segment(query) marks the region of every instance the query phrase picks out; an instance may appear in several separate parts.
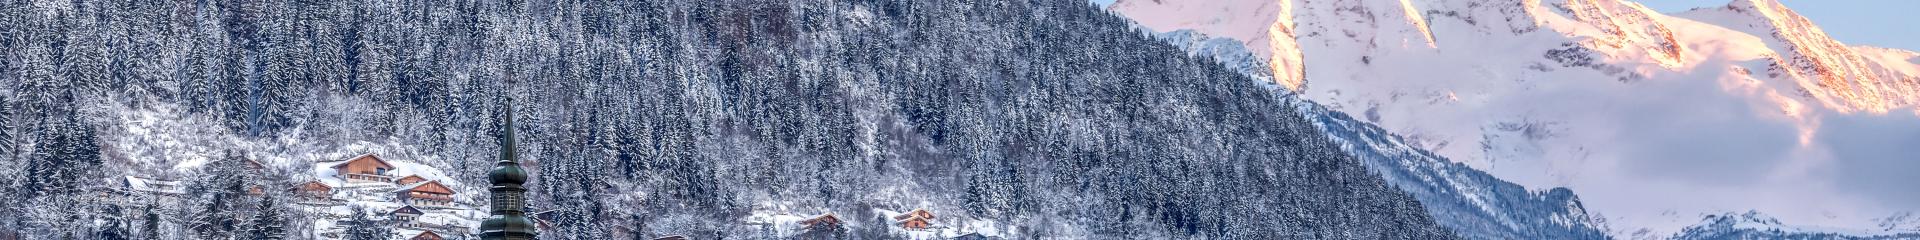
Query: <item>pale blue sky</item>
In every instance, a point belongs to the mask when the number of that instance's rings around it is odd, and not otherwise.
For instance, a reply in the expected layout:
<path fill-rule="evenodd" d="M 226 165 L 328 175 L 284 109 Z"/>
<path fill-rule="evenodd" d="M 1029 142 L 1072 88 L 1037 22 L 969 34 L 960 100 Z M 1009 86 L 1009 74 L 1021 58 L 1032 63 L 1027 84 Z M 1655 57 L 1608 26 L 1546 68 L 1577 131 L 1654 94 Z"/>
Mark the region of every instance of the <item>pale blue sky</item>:
<path fill-rule="evenodd" d="M 1865 45 L 1916 50 L 1920 50 L 1920 26 L 1915 26 L 1920 20 L 1920 0 L 1780 0 L 1786 5 L 1815 22 L 1835 38 L 1849 45 Z M 1638 0 L 1638 2 L 1663 12 L 1678 12 L 1700 7 L 1716 7 L 1725 5 L 1732 0 Z M 1115 0 L 1090 0 L 1100 4 L 1110 4 Z"/>

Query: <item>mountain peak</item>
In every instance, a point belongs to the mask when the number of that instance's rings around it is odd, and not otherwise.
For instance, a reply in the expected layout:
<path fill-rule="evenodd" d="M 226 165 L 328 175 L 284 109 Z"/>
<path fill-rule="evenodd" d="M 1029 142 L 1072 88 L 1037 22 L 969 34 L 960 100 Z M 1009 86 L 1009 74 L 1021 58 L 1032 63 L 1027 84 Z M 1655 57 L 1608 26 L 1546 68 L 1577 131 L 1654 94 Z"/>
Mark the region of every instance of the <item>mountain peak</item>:
<path fill-rule="evenodd" d="M 1775 0 L 1736 0 L 1721 8 L 1699 9 L 1682 13 L 1676 16 L 1713 24 L 1759 37 L 1778 54 L 1767 59 L 1770 66 L 1767 70 L 1770 80 L 1789 83 L 1804 92 L 1802 98 L 1821 103 L 1842 112 L 1860 112 L 1883 113 L 1896 109 L 1912 107 L 1920 101 L 1920 90 L 1908 82 L 1915 78 L 1913 74 L 1902 70 L 1913 67 L 1911 63 L 1867 58 L 1854 48 L 1834 39 L 1815 23 Z"/>

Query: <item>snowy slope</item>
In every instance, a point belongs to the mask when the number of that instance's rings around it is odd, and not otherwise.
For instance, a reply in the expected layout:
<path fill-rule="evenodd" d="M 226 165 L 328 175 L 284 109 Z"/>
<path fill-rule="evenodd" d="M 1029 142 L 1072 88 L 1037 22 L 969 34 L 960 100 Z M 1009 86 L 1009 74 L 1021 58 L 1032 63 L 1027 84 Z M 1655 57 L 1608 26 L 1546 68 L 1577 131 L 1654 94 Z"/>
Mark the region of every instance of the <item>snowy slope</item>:
<path fill-rule="evenodd" d="M 1603 239 L 1607 236 L 1602 221 L 1587 213 L 1578 197 L 1568 188 L 1555 188 L 1544 191 L 1534 191 L 1406 144 L 1403 139 L 1375 126 L 1352 118 L 1344 113 L 1329 111 L 1322 106 L 1306 101 L 1296 101 L 1301 112 L 1310 117 L 1334 141 L 1398 187 L 1414 195 L 1442 225 L 1446 225 L 1460 235 L 1474 239 Z"/>
<path fill-rule="evenodd" d="M 1274 81 L 1333 111 L 1352 113 L 1355 119 L 1376 124 L 1408 144 L 1532 189 L 1570 188 L 1621 237 L 1667 237 L 1695 223 L 1683 216 L 1758 209 L 1797 223 L 1840 226 L 1866 226 L 1889 212 L 1912 210 L 1884 194 L 1845 192 L 1833 185 L 1852 182 L 1843 170 L 1875 167 L 1841 166 L 1866 161 L 1841 158 L 1842 140 L 1862 137 L 1829 128 L 1853 118 L 1895 119 L 1864 128 L 1906 129 L 1917 124 L 1900 115 L 1914 115 L 1920 65 L 1912 51 L 1845 45 L 1826 36 L 1817 26 L 1771 0 L 1740 0 L 1725 6 L 1664 15 L 1630 1 L 1609 0 L 1205 1 L 1121 1 L 1108 8 L 1156 31 L 1188 31 L 1244 41 L 1255 57 L 1274 64 Z M 1889 172 L 1878 178 L 1906 178 Z"/>
<path fill-rule="evenodd" d="M 1603 239 L 1607 237 L 1603 221 L 1587 214 L 1578 197 L 1568 188 L 1555 188 L 1544 191 L 1534 191 L 1410 145 L 1404 139 L 1370 123 L 1354 119 L 1346 113 L 1331 110 L 1317 103 L 1302 99 L 1288 91 L 1276 90 L 1277 96 L 1290 104 L 1344 151 L 1350 154 L 1396 187 L 1413 195 L 1440 224 L 1449 228 L 1456 234 L 1472 239 Z M 1158 34 L 1159 38 L 1198 56 L 1209 57 L 1257 80 L 1265 80 L 1264 63 L 1243 48 L 1239 48 L 1236 40 L 1211 37 L 1188 29 Z"/>

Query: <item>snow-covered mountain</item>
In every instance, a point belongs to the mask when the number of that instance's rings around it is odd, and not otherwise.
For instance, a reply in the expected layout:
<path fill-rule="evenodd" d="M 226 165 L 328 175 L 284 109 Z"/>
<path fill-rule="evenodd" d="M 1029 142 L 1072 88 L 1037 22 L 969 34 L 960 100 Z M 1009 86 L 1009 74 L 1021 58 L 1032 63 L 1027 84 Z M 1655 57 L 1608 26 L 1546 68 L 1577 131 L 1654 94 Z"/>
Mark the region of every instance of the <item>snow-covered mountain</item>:
<path fill-rule="evenodd" d="M 1407 144 L 1402 138 L 1370 124 L 1352 118 L 1344 113 L 1331 111 L 1311 102 L 1299 101 L 1297 106 L 1337 143 L 1396 186 L 1415 196 L 1441 224 L 1449 227 L 1462 236 L 1474 239 L 1603 239 L 1607 236 L 1603 221 L 1588 214 L 1577 196 L 1568 188 L 1554 188 L 1543 191 L 1534 191 L 1456 162 L 1451 161 Z"/>
<path fill-rule="evenodd" d="M 1832 239 L 1836 240 L 1867 239 L 1920 239 L 1920 232 L 1885 229 L 1844 229 L 1786 224 L 1775 218 L 1755 211 L 1741 213 L 1727 213 L 1704 216 L 1699 224 L 1689 227 L 1673 237 L 1673 239 L 1690 240 L 1738 239 Z"/>
<path fill-rule="evenodd" d="M 1277 83 L 1270 85 L 1278 98 L 1288 103 L 1344 151 L 1350 154 L 1396 187 L 1418 199 L 1429 214 L 1436 217 L 1436 222 L 1453 230 L 1455 234 L 1472 239 L 1604 239 L 1608 237 L 1605 231 L 1604 220 L 1589 215 L 1571 190 L 1564 188 L 1534 191 L 1421 149 L 1408 143 L 1404 139 L 1373 124 L 1358 120 L 1343 112 L 1333 111 L 1322 105 L 1299 97 Z M 1209 36 L 1188 30 L 1158 33 L 1159 39 L 1180 47 L 1195 55 L 1208 57 L 1256 80 L 1270 78 L 1265 62 L 1257 59 L 1236 40 Z"/>
<path fill-rule="evenodd" d="M 1531 189 L 1571 188 L 1610 234 L 1624 238 L 1665 238 L 1695 224 L 1689 216 L 1755 210 L 1777 214 L 1788 221 L 1831 226 L 1867 226 L 1891 212 L 1912 210 L 1907 194 L 1871 179 L 1910 179 L 1892 169 L 1906 169 L 1897 147 L 1886 146 L 1907 136 L 1918 122 L 1915 97 L 1920 96 L 1920 54 L 1905 50 L 1846 45 L 1827 36 L 1819 27 L 1773 0 L 1740 0 L 1721 6 L 1668 14 L 1629 1 L 1609 0 L 1328 0 L 1120 1 L 1108 7 L 1143 27 L 1162 32 L 1185 32 L 1238 40 L 1271 70 L 1264 75 L 1303 98 L 1387 130 L 1400 142 L 1467 166 Z M 1381 141 L 1349 138 L 1349 149 Z M 1412 185 L 1438 184 L 1446 181 L 1419 181 Z"/>

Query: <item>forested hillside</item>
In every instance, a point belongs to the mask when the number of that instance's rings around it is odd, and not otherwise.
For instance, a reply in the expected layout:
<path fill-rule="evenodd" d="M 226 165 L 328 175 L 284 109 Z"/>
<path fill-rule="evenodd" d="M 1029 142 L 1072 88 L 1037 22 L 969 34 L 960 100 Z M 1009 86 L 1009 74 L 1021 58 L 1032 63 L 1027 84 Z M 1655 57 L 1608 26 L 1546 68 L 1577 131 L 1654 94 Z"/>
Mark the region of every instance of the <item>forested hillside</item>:
<path fill-rule="evenodd" d="M 205 1 L 197 1 L 10 1 L 0 8 L 0 89 L 5 167 L 0 237 L 105 239 L 150 237 L 247 238 L 285 222 L 234 211 L 215 219 L 170 219 L 99 205 L 87 195 L 121 175 L 155 175 L 189 179 L 188 202 L 159 208 L 192 217 L 225 204 L 217 183 L 230 171 L 203 168 L 192 159 L 258 158 L 275 169 L 267 184 L 285 184 L 311 164 L 359 146 L 380 144 L 479 187 L 497 149 L 494 134 L 504 95 L 515 98 L 523 159 L 532 171 L 532 208 L 552 211 L 547 239 L 628 239 L 682 234 L 702 239 L 785 237 L 743 222 L 746 217 L 775 209 L 841 214 L 854 229 L 840 236 L 863 239 L 899 238 L 869 213 L 876 209 L 928 208 L 941 213 L 941 224 L 991 225 L 989 235 L 1018 238 L 1451 239 L 1410 196 L 1391 187 L 1333 144 L 1267 87 L 1208 58 L 1191 57 L 1081 0 L 989 1 Z M 186 125 L 158 130 L 133 127 L 155 122 Z"/>

